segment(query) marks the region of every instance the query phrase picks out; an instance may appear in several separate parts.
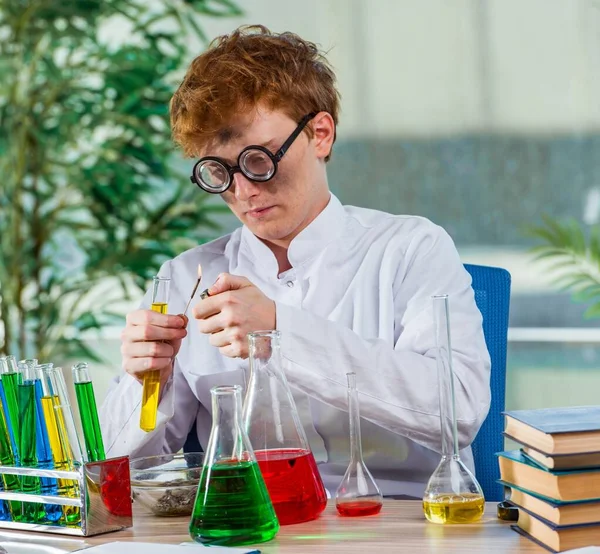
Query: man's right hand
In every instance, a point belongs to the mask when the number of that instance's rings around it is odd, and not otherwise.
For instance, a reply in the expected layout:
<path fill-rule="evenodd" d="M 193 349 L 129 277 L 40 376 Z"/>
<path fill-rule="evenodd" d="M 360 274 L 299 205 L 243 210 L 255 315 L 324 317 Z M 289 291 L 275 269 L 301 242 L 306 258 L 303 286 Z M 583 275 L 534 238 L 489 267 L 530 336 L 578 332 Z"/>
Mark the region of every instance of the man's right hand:
<path fill-rule="evenodd" d="M 137 310 L 127 315 L 126 326 L 121 335 L 122 344 L 121 349 L 124 370 L 141 382 L 145 373 L 152 370 L 161 370 L 161 386 L 167 381 L 173 370 L 174 359 L 180 348 L 182 339 L 188 334 L 186 330 L 188 319 L 185 315 L 173 315 L 163 314 L 149 310 Z"/>

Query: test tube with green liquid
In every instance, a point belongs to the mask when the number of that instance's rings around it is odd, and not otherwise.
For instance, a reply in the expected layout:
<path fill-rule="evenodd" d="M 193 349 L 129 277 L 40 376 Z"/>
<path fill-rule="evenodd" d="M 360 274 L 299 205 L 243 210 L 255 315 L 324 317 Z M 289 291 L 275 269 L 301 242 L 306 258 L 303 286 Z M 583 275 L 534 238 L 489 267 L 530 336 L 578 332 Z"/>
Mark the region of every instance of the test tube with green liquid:
<path fill-rule="evenodd" d="M 55 469 L 70 471 L 74 470 L 73 453 L 66 429 L 62 407 L 58 394 L 59 387 L 55 368 L 42 366 L 43 378 L 41 382 L 43 396 L 41 402 L 46 422 L 49 440 Z M 59 496 L 79 497 L 79 488 L 76 480 L 65 479 L 57 479 Z M 80 520 L 80 508 L 75 506 L 64 506 L 63 510 L 67 524 L 77 524 Z"/>
<path fill-rule="evenodd" d="M 18 398 L 20 431 L 19 440 L 20 464 L 24 467 L 37 467 L 36 417 L 35 381 L 35 374 L 32 368 L 23 363 L 19 366 L 22 376 L 22 381 L 18 386 Z M 31 502 L 23 502 L 23 508 L 19 516 L 13 516 L 15 520 L 30 523 L 42 522 L 45 518 L 45 512 L 42 504 Z M 23 492 L 33 494 L 41 494 L 41 484 L 40 477 L 24 475 L 21 479 L 21 488 Z"/>
<path fill-rule="evenodd" d="M 18 389 L 19 375 L 17 362 L 15 356 L 8 356 L 0 360 L 0 377 L 3 387 L 6 400 L 5 407 L 6 408 L 5 415 L 12 430 L 14 440 L 13 447 L 13 451 L 16 463 L 19 464 L 20 457 L 19 448 L 20 427 L 18 399 Z"/>
<path fill-rule="evenodd" d="M 92 381 L 89 372 L 89 368 L 87 363 L 83 362 L 75 365 L 72 368 L 73 379 L 82 426 L 86 451 L 89 461 L 101 461 L 105 459 L 105 453 Z"/>
<path fill-rule="evenodd" d="M 15 466 L 15 460 L 6 419 L 4 405 L 0 401 L 0 464 L 7 466 Z M 20 484 L 18 476 L 9 474 L 2 474 L 2 482 L 4 490 L 10 492 L 20 492 Z M 18 501 L 9 501 L 9 510 L 11 514 L 19 515 L 22 509 L 22 503 Z"/>
<path fill-rule="evenodd" d="M 3 406 L 5 421 L 11 447 L 12 455 L 14 458 L 14 453 L 17 449 L 16 440 L 14 436 L 13 429 L 8 415 L 7 406 L 8 406 L 5 393 L 3 383 L 0 377 L 0 402 Z M 1 358 L 0 360 L 0 367 L 1 365 Z"/>
<path fill-rule="evenodd" d="M 0 400 L 0 464 L 2 462 L 4 448 L 10 448 L 10 439 L 6 425 L 3 407 L 1 399 Z M 2 500 L 0 502 L 0 521 L 10 521 L 12 518 L 12 506 L 8 501 Z M 3 479 L 0 479 L 0 491 L 4 491 L 5 487 Z M 14 506 L 18 509 L 15 511 L 20 511 L 20 506 Z M 15 490 L 18 490 L 18 479 L 17 482 L 17 486 Z"/>

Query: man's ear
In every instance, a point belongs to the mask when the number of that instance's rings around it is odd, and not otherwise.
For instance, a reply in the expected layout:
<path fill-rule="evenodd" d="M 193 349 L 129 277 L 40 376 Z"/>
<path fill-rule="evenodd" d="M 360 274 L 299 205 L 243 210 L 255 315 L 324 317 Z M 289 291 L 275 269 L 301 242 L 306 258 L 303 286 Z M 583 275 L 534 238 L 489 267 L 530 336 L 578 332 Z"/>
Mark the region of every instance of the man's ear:
<path fill-rule="evenodd" d="M 331 115 L 327 112 L 319 112 L 312 121 L 311 124 L 313 130 L 315 143 L 315 150 L 319 158 L 325 159 L 330 155 L 334 140 L 335 140 L 335 124 Z"/>

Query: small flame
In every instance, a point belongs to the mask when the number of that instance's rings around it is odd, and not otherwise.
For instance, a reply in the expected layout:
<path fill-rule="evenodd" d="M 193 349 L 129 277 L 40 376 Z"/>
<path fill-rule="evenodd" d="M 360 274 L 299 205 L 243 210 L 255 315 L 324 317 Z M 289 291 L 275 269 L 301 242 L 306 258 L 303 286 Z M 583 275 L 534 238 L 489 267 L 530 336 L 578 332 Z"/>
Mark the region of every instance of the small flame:
<path fill-rule="evenodd" d="M 202 269 L 200 264 L 198 264 L 197 271 L 197 273 L 198 277 L 190 297 L 186 305 L 183 313 L 184 315 L 186 314 L 190 304 L 200 284 L 202 276 Z"/>

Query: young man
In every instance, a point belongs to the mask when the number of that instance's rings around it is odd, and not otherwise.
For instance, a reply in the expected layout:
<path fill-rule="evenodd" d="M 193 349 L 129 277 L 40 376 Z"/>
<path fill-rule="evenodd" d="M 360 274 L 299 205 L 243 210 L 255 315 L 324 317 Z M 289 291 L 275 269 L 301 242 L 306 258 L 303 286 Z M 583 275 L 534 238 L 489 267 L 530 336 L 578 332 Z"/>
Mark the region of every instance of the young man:
<path fill-rule="evenodd" d="M 193 249 L 164 264 L 159 274 L 172 278 L 170 313 L 181 313 L 194 285 L 198 264 L 202 265 L 203 283 L 211 284 L 210 297 L 195 303 L 192 318 L 150 312 L 148 296 L 141 309 L 130 314 L 122 337 L 123 373 L 109 393 L 102 410 L 102 423 L 109 455 L 127 454 L 137 456 L 179 451 L 195 421 L 200 443 L 205 447 L 211 426 L 210 387 L 220 384 L 245 384 L 248 350 L 246 335 L 253 330 L 280 329 L 284 367 L 327 489 L 335 492 L 348 463 L 346 372 L 355 371 L 361 406 L 364 457 L 384 494 L 419 496 L 438 461 L 441 441 L 431 295 L 448 293 L 451 303 L 459 440 L 467 464 L 473 467 L 469 446 L 488 412 L 490 363 L 469 277 L 448 234 L 426 219 L 344 206 L 329 192 L 326 169 L 334 141 L 339 107 L 334 74 L 314 45 L 290 33 L 275 34 L 262 27 L 240 29 L 215 41 L 208 50 L 193 61 L 170 106 L 174 139 L 195 162 L 192 178 L 201 194 L 218 193 L 244 225 L 229 235 Z M 163 385 L 156 430 L 148 434 L 138 429 L 143 374 L 151 369 L 160 369 Z"/>

